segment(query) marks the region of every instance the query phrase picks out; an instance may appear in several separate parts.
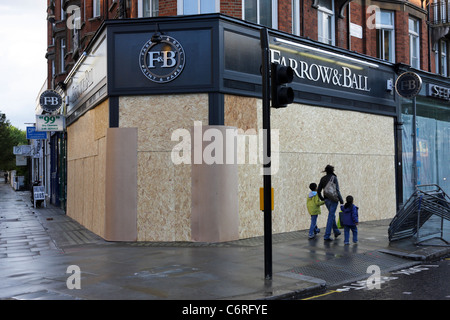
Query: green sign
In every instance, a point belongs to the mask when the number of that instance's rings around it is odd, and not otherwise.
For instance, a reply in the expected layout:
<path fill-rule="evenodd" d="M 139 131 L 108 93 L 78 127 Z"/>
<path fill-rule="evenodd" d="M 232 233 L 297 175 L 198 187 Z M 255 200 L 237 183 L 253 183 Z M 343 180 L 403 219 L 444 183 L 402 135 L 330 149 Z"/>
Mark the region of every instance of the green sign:
<path fill-rule="evenodd" d="M 65 126 L 65 117 L 61 115 L 36 115 L 36 130 L 39 131 L 63 131 Z"/>

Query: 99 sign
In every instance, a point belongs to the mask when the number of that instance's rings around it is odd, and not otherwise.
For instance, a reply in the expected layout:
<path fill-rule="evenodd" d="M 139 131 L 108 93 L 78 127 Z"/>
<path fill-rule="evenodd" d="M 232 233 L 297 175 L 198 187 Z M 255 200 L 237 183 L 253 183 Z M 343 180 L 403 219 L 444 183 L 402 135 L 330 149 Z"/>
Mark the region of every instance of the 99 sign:
<path fill-rule="evenodd" d="M 44 116 L 44 118 L 43 118 L 45 122 L 45 124 L 54 124 L 55 120 L 56 120 L 55 116 Z"/>
<path fill-rule="evenodd" d="M 39 131 L 63 131 L 65 126 L 65 120 L 64 116 L 58 115 L 36 115 L 36 130 Z"/>

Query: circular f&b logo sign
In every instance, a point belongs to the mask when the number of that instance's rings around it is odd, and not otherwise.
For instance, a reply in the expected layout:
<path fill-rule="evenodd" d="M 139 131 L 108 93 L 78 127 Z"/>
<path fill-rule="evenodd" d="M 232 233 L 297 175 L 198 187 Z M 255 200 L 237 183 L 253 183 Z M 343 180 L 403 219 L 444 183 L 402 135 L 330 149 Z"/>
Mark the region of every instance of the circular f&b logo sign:
<path fill-rule="evenodd" d="M 417 74 L 413 72 L 405 72 L 400 75 L 397 80 L 395 86 L 397 93 L 401 96 L 405 98 L 412 98 L 416 96 L 420 92 L 422 85 L 422 81 L 421 77 Z"/>
<path fill-rule="evenodd" d="M 41 94 L 40 99 L 40 104 L 43 110 L 44 110 L 48 112 L 52 112 L 57 110 L 61 107 L 62 103 L 62 99 L 61 95 L 57 92 L 53 90 L 46 90 Z"/>
<path fill-rule="evenodd" d="M 157 83 L 167 83 L 177 78 L 181 73 L 185 65 L 185 53 L 183 48 L 177 40 L 169 36 L 163 35 L 159 42 L 152 42 L 150 39 L 142 48 L 139 57 L 139 62 L 140 68 L 144 75 L 150 80 Z"/>

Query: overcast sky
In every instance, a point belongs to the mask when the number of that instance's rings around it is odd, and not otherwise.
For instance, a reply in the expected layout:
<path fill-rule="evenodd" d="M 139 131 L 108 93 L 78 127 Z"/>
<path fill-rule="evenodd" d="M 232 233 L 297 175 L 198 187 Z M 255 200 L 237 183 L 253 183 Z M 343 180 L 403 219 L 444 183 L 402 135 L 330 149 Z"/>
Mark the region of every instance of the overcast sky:
<path fill-rule="evenodd" d="M 46 61 L 45 56 L 47 47 L 46 32 L 46 16 L 47 0 L 0 0 L 0 112 L 6 114 L 6 118 L 10 121 L 12 125 L 25 131 L 26 123 L 35 123 L 35 110 L 37 97 L 46 77 Z"/>

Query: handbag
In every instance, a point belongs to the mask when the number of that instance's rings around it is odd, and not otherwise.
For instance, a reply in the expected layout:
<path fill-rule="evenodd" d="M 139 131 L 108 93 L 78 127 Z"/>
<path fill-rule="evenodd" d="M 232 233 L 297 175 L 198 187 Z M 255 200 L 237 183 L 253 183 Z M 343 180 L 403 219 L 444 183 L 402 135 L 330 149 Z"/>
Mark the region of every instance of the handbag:
<path fill-rule="evenodd" d="M 336 185 L 334 181 L 335 176 L 332 176 L 326 185 L 323 192 L 325 197 L 335 202 L 338 202 L 339 200 L 338 196 L 337 191 Z"/>

